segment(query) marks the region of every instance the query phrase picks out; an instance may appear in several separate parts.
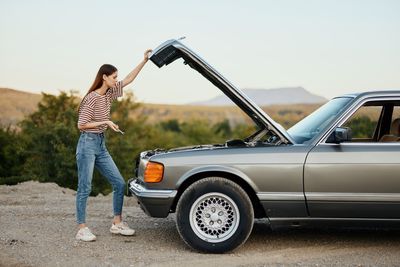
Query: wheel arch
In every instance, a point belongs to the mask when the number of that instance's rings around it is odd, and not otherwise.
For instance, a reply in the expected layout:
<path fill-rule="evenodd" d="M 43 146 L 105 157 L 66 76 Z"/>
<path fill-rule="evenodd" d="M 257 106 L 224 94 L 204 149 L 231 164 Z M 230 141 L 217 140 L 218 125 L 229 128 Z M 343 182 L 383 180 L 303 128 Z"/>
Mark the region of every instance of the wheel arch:
<path fill-rule="evenodd" d="M 226 170 L 214 169 L 213 170 L 209 169 L 210 170 L 204 170 L 193 172 L 193 171 L 189 174 L 182 177 L 179 181 L 177 187 L 177 194 L 175 198 L 171 207 L 171 211 L 175 212 L 177 204 L 184 191 L 192 184 L 195 182 L 208 177 L 220 177 L 228 179 L 234 182 L 240 186 L 246 193 L 249 197 L 252 203 L 254 212 L 255 218 L 265 218 L 266 214 L 264 208 L 263 208 L 259 199 L 256 194 L 255 184 L 250 185 L 248 177 L 244 178 L 236 173 L 231 172 Z"/>

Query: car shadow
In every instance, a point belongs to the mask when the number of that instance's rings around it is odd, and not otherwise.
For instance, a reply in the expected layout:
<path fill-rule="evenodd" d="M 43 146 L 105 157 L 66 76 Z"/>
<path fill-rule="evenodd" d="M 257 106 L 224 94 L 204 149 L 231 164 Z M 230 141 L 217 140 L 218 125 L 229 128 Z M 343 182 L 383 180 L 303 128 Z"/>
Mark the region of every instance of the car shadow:
<path fill-rule="evenodd" d="M 301 247 L 313 245 L 321 245 L 328 244 L 331 246 L 341 246 L 345 245 L 360 246 L 374 246 L 384 243 L 399 246 L 400 234 L 400 229 L 392 227 L 376 227 L 376 225 L 364 226 L 334 226 L 330 225 L 328 226 L 322 225 L 318 226 L 282 227 L 271 229 L 270 225 L 264 220 L 256 220 L 253 227 L 252 233 L 244 246 L 265 248 L 272 245 L 276 248 L 289 246 L 294 247 Z"/>
<path fill-rule="evenodd" d="M 241 253 L 271 250 L 275 250 L 291 248 L 301 248 L 313 246 L 320 246 L 341 247 L 347 245 L 356 247 L 365 246 L 375 246 L 383 243 L 400 247 L 398 240 L 400 240 L 400 228 L 356 227 L 351 227 L 325 226 L 313 227 L 309 226 L 301 227 L 281 227 L 272 229 L 266 220 L 256 220 L 253 227 L 252 232 L 245 244 L 238 249 L 233 251 L 233 253 Z M 161 247 L 168 247 L 182 251 L 196 252 L 187 247 L 181 238 L 176 228 L 175 220 L 175 216 L 171 214 L 166 218 L 152 218 L 148 217 L 145 224 L 136 224 L 138 229 L 138 237 L 143 239 L 146 242 L 154 242 L 155 239 Z"/>

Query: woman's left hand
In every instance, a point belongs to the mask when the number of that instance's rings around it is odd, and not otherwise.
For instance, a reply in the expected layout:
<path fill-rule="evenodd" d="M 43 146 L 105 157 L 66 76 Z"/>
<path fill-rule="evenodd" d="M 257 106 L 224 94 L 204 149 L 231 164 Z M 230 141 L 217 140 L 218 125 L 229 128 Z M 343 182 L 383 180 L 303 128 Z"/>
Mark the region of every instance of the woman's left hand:
<path fill-rule="evenodd" d="M 149 58 L 150 53 L 152 52 L 152 49 L 147 49 L 144 54 L 144 60 L 147 62 Z"/>

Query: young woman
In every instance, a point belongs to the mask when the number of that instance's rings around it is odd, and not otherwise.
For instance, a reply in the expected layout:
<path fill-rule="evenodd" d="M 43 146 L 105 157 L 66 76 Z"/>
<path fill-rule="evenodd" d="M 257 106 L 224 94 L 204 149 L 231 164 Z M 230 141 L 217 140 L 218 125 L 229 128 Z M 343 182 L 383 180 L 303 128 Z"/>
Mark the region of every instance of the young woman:
<path fill-rule="evenodd" d="M 136 232 L 123 222 L 121 217 L 125 188 L 125 182 L 113 160 L 106 148 L 104 133 L 108 127 L 115 131 L 119 131 L 119 127 L 110 120 L 110 110 L 112 102 L 123 95 L 123 88 L 134 80 L 148 60 L 151 50 L 146 50 L 144 54 L 144 58 L 133 71 L 128 74 L 122 81 L 117 81 L 118 72 L 114 66 L 107 64 L 102 65 L 97 74 L 94 82 L 80 104 L 79 111 L 78 127 L 81 133 L 77 147 L 76 153 L 78 172 L 78 189 L 76 197 L 76 215 L 79 228 L 76 239 L 84 241 L 93 241 L 97 238 L 89 229 L 86 225 L 86 205 L 88 197 L 91 191 L 91 184 L 94 167 L 99 170 L 102 175 L 106 177 L 113 187 L 113 205 L 114 217 L 110 231 L 111 233 L 125 235 L 132 235 Z"/>

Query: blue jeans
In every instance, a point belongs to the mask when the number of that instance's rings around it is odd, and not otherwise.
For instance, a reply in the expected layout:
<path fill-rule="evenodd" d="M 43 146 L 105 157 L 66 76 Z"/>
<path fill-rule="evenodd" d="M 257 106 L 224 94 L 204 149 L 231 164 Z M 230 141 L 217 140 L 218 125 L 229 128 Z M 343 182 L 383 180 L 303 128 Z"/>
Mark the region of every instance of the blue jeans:
<path fill-rule="evenodd" d="M 76 198 L 76 211 L 77 223 L 81 224 L 85 223 L 86 213 L 86 208 L 87 200 L 91 191 L 91 185 L 94 167 L 104 176 L 106 177 L 113 187 L 113 210 L 115 216 L 121 215 L 122 211 L 123 201 L 125 189 L 125 182 L 123 178 L 109 153 L 105 145 L 105 139 L 104 134 L 87 133 L 83 132 L 80 136 L 76 151 L 76 155 L 78 171 L 78 188 Z"/>

